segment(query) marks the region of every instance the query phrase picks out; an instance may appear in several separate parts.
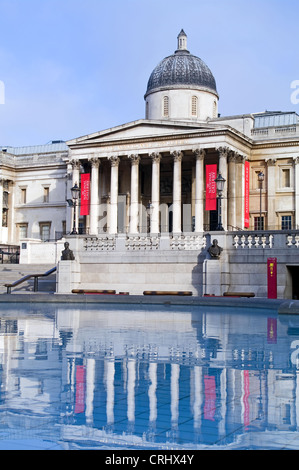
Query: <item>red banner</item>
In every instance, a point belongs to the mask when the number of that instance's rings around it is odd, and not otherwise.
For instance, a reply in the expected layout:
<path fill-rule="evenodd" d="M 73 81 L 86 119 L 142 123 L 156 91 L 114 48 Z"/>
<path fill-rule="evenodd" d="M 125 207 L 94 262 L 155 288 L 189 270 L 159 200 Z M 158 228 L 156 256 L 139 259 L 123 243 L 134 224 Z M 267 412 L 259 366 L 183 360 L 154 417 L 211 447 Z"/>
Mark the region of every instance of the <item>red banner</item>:
<path fill-rule="evenodd" d="M 217 208 L 217 203 L 216 199 L 217 195 L 217 191 L 215 179 L 217 178 L 217 166 L 216 164 L 212 164 L 210 165 L 206 165 L 206 203 L 205 208 L 207 211 L 212 210 L 216 210 Z"/>
<path fill-rule="evenodd" d="M 268 258 L 267 261 L 267 278 L 268 298 L 271 299 L 276 299 L 277 297 L 277 258 Z"/>
<path fill-rule="evenodd" d="M 245 161 L 245 190 L 244 209 L 244 226 L 245 228 L 249 228 L 249 187 L 250 169 L 250 165 L 248 161 Z"/>
<path fill-rule="evenodd" d="M 87 173 L 85 174 L 81 174 L 81 200 L 80 215 L 89 215 L 90 197 L 90 175 L 91 174 Z"/>

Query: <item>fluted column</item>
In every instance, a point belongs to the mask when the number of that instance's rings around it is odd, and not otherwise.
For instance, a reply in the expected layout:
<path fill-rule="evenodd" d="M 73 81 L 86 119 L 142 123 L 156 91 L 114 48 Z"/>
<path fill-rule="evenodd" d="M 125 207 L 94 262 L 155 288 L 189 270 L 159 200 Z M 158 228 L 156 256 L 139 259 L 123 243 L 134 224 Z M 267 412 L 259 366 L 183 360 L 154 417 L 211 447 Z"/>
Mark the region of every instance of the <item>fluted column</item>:
<path fill-rule="evenodd" d="M 295 219 L 294 224 L 295 222 L 295 228 L 298 229 L 299 227 L 299 156 L 298 156 L 294 158 L 295 172 Z"/>
<path fill-rule="evenodd" d="M 223 190 L 221 203 L 222 213 L 222 223 L 224 230 L 227 230 L 227 189 L 228 171 L 227 160 L 228 154 L 230 150 L 228 147 L 220 147 L 219 149 L 218 147 L 219 155 L 219 172 L 226 181 L 224 186 L 224 190 Z"/>
<path fill-rule="evenodd" d="M 202 149 L 195 149 L 194 153 L 196 157 L 196 166 L 195 189 L 195 232 L 203 232 L 204 218 L 204 159 L 206 152 Z"/>
<path fill-rule="evenodd" d="M 130 217 L 130 233 L 138 233 L 138 228 L 139 206 L 139 169 L 140 155 L 133 154 L 128 157 L 131 161 L 131 194 Z"/>
<path fill-rule="evenodd" d="M 91 182 L 90 205 L 90 234 L 94 235 L 98 235 L 98 220 L 99 198 L 99 172 L 100 160 L 97 158 L 90 158 L 91 168 Z"/>
<path fill-rule="evenodd" d="M 151 217 L 150 226 L 151 233 L 159 233 L 159 216 L 160 194 L 160 165 L 161 155 L 158 153 L 151 153 L 152 163 L 152 182 L 151 197 L 151 201 L 153 208 Z"/>
<path fill-rule="evenodd" d="M 182 178 L 181 171 L 181 165 L 183 153 L 179 151 L 176 151 L 172 153 L 174 159 L 173 174 L 173 233 L 181 233 L 181 197 L 182 185 L 181 176 Z"/>
<path fill-rule="evenodd" d="M 111 165 L 111 174 L 110 197 L 110 213 L 109 234 L 117 234 L 118 205 L 118 171 L 120 159 L 116 156 L 112 156 L 109 158 Z"/>
<path fill-rule="evenodd" d="M 236 230 L 236 152 L 230 151 L 228 155 L 228 215 L 227 213 L 228 219 L 228 230 Z"/>
<path fill-rule="evenodd" d="M 275 195 L 276 191 L 276 159 L 272 158 L 266 159 L 267 167 L 267 186 L 262 189 L 267 190 L 267 225 L 264 217 L 264 229 L 273 230 L 277 229 L 276 224 L 276 211 L 275 209 L 276 199 Z M 266 209 L 264 206 L 264 210 Z"/>
<path fill-rule="evenodd" d="M 80 160 L 73 160 L 71 161 L 72 169 L 72 186 L 73 186 L 77 183 L 78 187 L 80 184 Z M 77 205 L 75 227 L 78 234 L 79 224 L 79 209 Z M 73 213 L 74 209 L 72 209 L 72 216 L 71 220 L 73 221 Z M 72 231 L 73 227 L 70 227 L 70 231 Z"/>

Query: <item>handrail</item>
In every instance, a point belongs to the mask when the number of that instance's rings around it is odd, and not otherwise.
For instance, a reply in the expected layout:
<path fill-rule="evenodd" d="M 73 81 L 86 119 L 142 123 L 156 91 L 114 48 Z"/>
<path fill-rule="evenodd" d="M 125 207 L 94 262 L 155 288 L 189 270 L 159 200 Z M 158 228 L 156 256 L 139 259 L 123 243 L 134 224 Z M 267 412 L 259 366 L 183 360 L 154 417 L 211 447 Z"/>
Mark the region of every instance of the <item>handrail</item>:
<path fill-rule="evenodd" d="M 38 290 L 38 278 L 41 277 L 45 277 L 51 274 L 56 271 L 57 268 L 55 266 L 45 273 L 41 274 L 31 274 L 27 275 L 16 281 L 12 283 L 8 284 L 8 283 L 3 285 L 7 288 L 7 294 L 11 294 L 11 288 L 16 286 L 22 283 L 31 278 L 34 278 L 34 292 L 37 292 Z"/>

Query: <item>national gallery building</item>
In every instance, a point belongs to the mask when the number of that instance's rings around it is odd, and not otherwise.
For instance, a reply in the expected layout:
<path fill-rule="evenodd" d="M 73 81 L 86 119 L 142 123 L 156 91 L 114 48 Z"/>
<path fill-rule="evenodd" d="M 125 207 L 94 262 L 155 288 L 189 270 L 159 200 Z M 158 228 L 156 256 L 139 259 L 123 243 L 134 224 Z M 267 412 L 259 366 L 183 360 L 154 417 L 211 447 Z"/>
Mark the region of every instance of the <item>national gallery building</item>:
<path fill-rule="evenodd" d="M 274 248 L 274 235 L 281 231 L 290 238 L 283 245 L 298 248 L 296 232 L 299 227 L 299 116 L 294 112 L 266 112 L 232 116 L 221 116 L 218 112 L 218 95 L 216 81 L 209 67 L 198 57 L 189 52 L 186 33 L 182 30 L 178 36 L 176 51 L 162 60 L 150 74 L 145 95 L 145 118 L 65 142 L 55 141 L 43 146 L 20 148 L 5 147 L 1 149 L 0 241 L 3 246 L 20 246 L 22 262 L 36 262 L 22 251 L 28 249 L 28 244 L 43 245 L 42 252 L 46 253 L 45 243 L 54 243 L 64 236 L 77 240 L 75 248 L 80 254 L 81 271 L 88 252 L 91 258 L 97 253 L 134 253 L 166 252 L 179 262 L 179 252 L 202 252 L 213 239 L 229 235 L 231 241 L 221 241 L 226 249 Z"/>

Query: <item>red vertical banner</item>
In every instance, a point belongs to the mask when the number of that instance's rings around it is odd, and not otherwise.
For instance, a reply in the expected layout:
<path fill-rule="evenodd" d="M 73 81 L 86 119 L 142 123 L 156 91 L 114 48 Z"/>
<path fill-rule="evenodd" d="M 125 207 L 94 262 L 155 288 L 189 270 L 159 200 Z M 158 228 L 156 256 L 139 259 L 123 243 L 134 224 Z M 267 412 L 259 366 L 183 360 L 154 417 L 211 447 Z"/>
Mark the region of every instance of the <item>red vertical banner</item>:
<path fill-rule="evenodd" d="M 217 178 L 217 166 L 216 164 L 212 164 L 210 165 L 206 165 L 206 201 L 205 208 L 207 211 L 212 210 L 216 210 L 217 208 L 217 201 L 216 199 L 217 195 L 217 191 L 215 179 Z"/>
<path fill-rule="evenodd" d="M 80 365 L 79 364 L 76 368 L 76 395 L 75 408 L 75 412 L 76 414 L 83 413 L 85 408 L 85 367 Z"/>
<path fill-rule="evenodd" d="M 250 163 L 247 161 L 245 161 L 245 175 L 244 182 L 245 186 L 244 191 L 244 226 L 245 228 L 249 228 L 249 189 L 250 169 Z"/>
<path fill-rule="evenodd" d="M 268 298 L 271 299 L 276 299 L 277 297 L 277 258 L 268 258 L 267 261 L 267 282 Z"/>
<path fill-rule="evenodd" d="M 81 200 L 80 215 L 89 215 L 90 197 L 90 175 L 91 174 L 87 173 L 85 174 L 81 174 Z"/>

